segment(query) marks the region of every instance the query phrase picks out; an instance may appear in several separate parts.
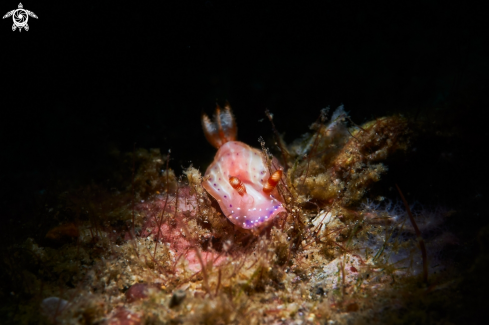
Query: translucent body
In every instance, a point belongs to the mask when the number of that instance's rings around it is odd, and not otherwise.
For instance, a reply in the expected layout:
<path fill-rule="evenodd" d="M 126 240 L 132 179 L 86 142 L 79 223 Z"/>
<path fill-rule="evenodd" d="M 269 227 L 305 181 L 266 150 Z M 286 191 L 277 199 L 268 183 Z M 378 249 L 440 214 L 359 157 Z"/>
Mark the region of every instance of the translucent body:
<path fill-rule="evenodd" d="M 260 151 L 241 142 L 235 141 L 231 141 L 222 145 L 216 154 L 213 162 L 208 168 L 204 177 L 203 185 L 207 192 L 215 198 L 219 204 L 223 213 L 233 223 L 243 228 L 249 229 L 260 225 L 274 218 L 280 213 L 286 211 L 281 203 L 277 188 L 267 195 L 262 189 L 270 176 L 268 169 L 264 162 Z M 246 188 L 246 192 L 242 195 L 232 187 L 229 181 L 230 176 L 239 178 Z M 273 171 L 280 166 L 275 157 L 272 164 L 274 166 Z"/>

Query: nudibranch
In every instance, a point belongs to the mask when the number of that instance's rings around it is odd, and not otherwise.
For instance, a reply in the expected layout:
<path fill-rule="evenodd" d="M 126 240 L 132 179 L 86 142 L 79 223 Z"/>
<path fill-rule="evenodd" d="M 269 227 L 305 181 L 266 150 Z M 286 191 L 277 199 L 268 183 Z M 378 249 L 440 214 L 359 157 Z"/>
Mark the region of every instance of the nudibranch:
<path fill-rule="evenodd" d="M 234 224 L 246 229 L 255 228 L 273 219 L 282 212 L 286 211 L 283 205 L 283 200 L 276 187 L 282 176 L 282 167 L 274 156 L 271 162 L 271 174 L 261 151 L 236 140 L 237 127 L 228 102 L 222 111 L 218 104 L 213 122 L 206 114 L 202 115 L 202 124 L 205 136 L 210 143 L 218 149 L 213 162 L 207 169 L 202 184 L 208 193 L 217 200 L 224 215 Z"/>

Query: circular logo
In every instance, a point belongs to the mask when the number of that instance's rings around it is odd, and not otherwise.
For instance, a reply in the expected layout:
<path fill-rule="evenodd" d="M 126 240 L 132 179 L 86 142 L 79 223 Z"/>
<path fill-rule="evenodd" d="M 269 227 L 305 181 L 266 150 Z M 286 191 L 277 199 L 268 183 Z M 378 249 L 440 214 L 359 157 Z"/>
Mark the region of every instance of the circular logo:
<path fill-rule="evenodd" d="M 27 23 L 28 19 L 28 15 L 26 11 L 23 9 L 17 9 L 13 14 L 13 18 L 14 24 L 18 27 L 24 27 Z"/>

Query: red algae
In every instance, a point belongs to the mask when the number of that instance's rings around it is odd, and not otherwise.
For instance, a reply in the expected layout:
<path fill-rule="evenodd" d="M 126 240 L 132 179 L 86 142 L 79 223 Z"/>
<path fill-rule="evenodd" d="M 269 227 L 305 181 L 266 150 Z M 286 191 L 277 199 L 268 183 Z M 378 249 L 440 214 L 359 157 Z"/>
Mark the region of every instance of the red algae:
<path fill-rule="evenodd" d="M 166 245 L 177 259 L 182 258 L 188 262 L 188 268 L 193 271 L 199 271 L 202 266 L 197 256 L 196 248 L 203 236 L 208 237 L 209 231 L 203 231 L 200 237 L 196 237 L 190 236 L 185 233 L 184 227 L 188 224 L 196 224 L 200 221 L 197 217 L 198 207 L 196 195 L 191 193 L 190 187 L 179 188 L 179 196 L 170 196 L 168 199 L 161 195 L 152 200 L 137 204 L 136 209 L 137 212 L 146 216 L 146 219 L 142 226 L 141 237 L 146 238 L 150 236 L 154 240 Z M 224 257 L 210 251 L 201 251 L 201 255 L 204 263 L 211 261 L 214 265 L 218 265 L 222 261 Z"/>

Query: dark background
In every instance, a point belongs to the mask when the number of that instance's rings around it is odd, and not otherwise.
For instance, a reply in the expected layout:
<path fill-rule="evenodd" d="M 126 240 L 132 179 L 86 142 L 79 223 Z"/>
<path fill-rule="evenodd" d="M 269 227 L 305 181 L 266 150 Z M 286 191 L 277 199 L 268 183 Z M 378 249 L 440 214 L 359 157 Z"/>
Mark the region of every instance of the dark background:
<path fill-rule="evenodd" d="M 487 198 L 483 180 L 487 175 L 483 156 L 486 150 L 487 126 L 482 114 L 487 108 L 489 66 L 486 31 L 485 11 L 473 3 L 437 1 L 325 1 L 313 5 L 296 2 L 175 1 L 139 2 L 78 1 L 74 2 L 23 2 L 24 7 L 38 15 L 39 19 L 29 18 L 30 31 L 11 32 L 12 18 L 2 20 L 0 27 L 2 78 L 0 111 L 2 203 L 11 207 L 26 206 L 54 180 L 87 177 L 105 163 L 110 150 L 132 151 L 134 147 L 172 149 L 171 167 L 179 171 L 191 162 L 203 172 L 216 151 L 206 142 L 200 125 L 200 112 L 212 114 L 216 102 L 230 101 L 237 119 L 239 139 L 257 147 L 259 135 L 271 140 L 271 128 L 263 113 L 267 107 L 274 113 L 276 126 L 289 142 L 308 131 L 308 126 L 315 121 L 322 107 L 344 105 L 358 125 L 372 118 L 400 112 L 414 123 L 417 136 L 405 157 L 389 164 L 390 170 L 381 183 L 392 190 L 393 183 L 398 182 L 411 200 L 458 209 L 470 209 L 473 220 L 485 220 L 478 212 Z M 17 1 L 3 1 L 1 7 L 2 15 L 18 6 Z"/>

